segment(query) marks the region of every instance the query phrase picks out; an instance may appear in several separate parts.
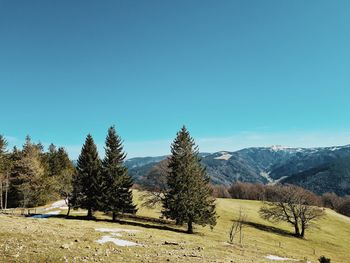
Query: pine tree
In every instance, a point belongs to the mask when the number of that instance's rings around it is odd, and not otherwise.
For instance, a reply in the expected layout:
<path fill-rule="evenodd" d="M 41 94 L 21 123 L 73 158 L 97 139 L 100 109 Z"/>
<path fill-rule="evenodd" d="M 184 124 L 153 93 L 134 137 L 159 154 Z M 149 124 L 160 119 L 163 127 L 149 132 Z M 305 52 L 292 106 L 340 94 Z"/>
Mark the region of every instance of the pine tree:
<path fill-rule="evenodd" d="M 21 194 L 19 190 L 19 186 L 21 182 L 20 175 L 22 171 L 21 163 L 22 153 L 15 145 L 12 150 L 12 152 L 9 157 L 9 163 L 11 164 L 10 171 L 9 181 L 12 182 L 9 184 L 8 199 L 8 207 L 16 207 L 20 206 L 20 202 L 22 199 Z"/>
<path fill-rule="evenodd" d="M 93 215 L 93 211 L 97 210 L 100 206 L 100 194 L 101 172 L 100 174 L 101 166 L 101 162 L 99 158 L 97 148 L 91 135 L 89 134 L 86 139 L 77 162 L 77 174 L 73 181 L 73 206 L 76 208 L 81 208 L 89 210 L 87 215 L 90 219 Z"/>
<path fill-rule="evenodd" d="M 131 188 L 133 184 L 132 178 L 128 175 L 128 171 L 124 164 L 124 161 L 127 155 L 123 152 L 123 148 L 121 139 L 116 132 L 115 127 L 110 127 L 106 138 L 105 153 L 105 157 L 102 163 L 103 182 L 102 186 L 103 188 L 102 193 L 104 206 L 103 206 L 105 211 L 112 212 L 114 222 L 118 213 L 136 213 L 136 207 L 133 203 L 133 200 Z"/>
<path fill-rule="evenodd" d="M 6 208 L 7 197 L 8 183 L 8 173 L 6 167 L 8 166 L 6 161 L 7 161 L 6 151 L 7 143 L 6 139 L 1 135 L 0 136 L 0 208 L 2 209 Z M 4 198 L 3 196 L 4 192 L 5 194 Z M 4 199 L 5 196 L 5 201 Z"/>
<path fill-rule="evenodd" d="M 206 174 L 205 170 L 201 165 L 198 153 L 198 148 L 195 144 L 194 140 L 184 126 L 178 133 L 171 147 L 171 156 L 169 159 L 169 172 L 167 176 L 167 186 L 168 188 L 163 200 L 163 207 L 162 214 L 167 218 L 176 220 L 176 223 L 181 225 L 186 223 L 188 233 L 193 233 L 193 224 L 198 224 L 204 226 L 208 224 L 212 227 L 216 225 L 215 199 L 210 196 L 212 191 L 209 185 L 209 178 Z"/>

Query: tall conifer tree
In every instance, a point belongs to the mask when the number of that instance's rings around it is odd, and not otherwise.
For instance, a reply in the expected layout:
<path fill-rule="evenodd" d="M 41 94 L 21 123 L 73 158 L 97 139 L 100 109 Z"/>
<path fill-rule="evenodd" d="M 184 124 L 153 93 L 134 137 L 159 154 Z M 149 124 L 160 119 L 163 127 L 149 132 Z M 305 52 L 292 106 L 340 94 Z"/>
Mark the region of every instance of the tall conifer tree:
<path fill-rule="evenodd" d="M 8 188 L 8 173 L 6 170 L 7 163 L 5 162 L 7 161 L 6 154 L 7 141 L 6 140 L 1 134 L 0 137 L 0 207 L 1 209 L 6 208 L 6 194 L 5 197 L 5 202 L 3 199 L 3 194 Z"/>
<path fill-rule="evenodd" d="M 121 138 L 117 135 L 114 125 L 108 129 L 108 133 L 106 138 L 105 153 L 105 157 L 102 163 L 103 183 L 103 189 L 102 193 L 104 205 L 104 210 L 107 211 L 112 212 L 113 218 L 113 222 L 116 218 L 117 213 L 136 213 L 136 207 L 133 203 L 132 193 L 131 188 L 133 184 L 132 178 L 128 175 L 128 171 L 124 164 L 126 154 L 124 153 Z"/>
<path fill-rule="evenodd" d="M 73 181 L 73 207 L 78 208 L 83 208 L 88 210 L 88 214 L 87 216 L 91 218 L 94 210 L 97 210 L 100 206 L 100 200 L 101 192 L 100 194 L 101 172 L 101 162 L 99 158 L 97 148 L 91 135 L 89 134 L 86 139 L 77 162 L 77 174 Z"/>
<path fill-rule="evenodd" d="M 216 224 L 215 200 L 211 196 L 211 189 L 208 184 L 209 180 L 205 170 L 201 165 L 198 153 L 198 148 L 195 144 L 194 140 L 184 126 L 178 133 L 171 147 L 171 156 L 169 159 L 169 172 L 167 176 L 167 184 L 168 188 L 163 200 L 163 207 L 162 214 L 167 218 L 175 220 L 177 224 L 182 224 L 186 223 L 188 228 L 188 233 L 193 233 L 193 223 L 204 226 L 208 224 L 212 227 Z"/>

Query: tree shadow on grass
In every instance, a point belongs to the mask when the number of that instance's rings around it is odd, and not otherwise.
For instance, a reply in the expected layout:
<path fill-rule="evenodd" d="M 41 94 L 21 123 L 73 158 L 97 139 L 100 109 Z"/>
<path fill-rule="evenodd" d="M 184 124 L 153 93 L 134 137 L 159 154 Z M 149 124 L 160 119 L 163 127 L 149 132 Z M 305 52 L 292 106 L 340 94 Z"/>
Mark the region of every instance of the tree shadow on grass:
<path fill-rule="evenodd" d="M 162 230 L 170 231 L 180 233 L 187 233 L 187 231 L 183 229 L 177 228 L 176 228 L 174 223 L 172 221 L 166 222 L 167 220 L 151 218 L 132 216 L 125 216 L 114 221 L 110 219 L 96 218 L 89 218 L 86 216 L 68 216 L 68 217 L 64 215 L 53 215 L 49 217 L 52 218 L 57 218 L 69 220 L 82 220 L 99 222 L 118 223 L 118 224 L 136 226 L 146 228 Z M 133 220 L 134 221 L 127 220 L 124 218 L 132 218 Z M 165 224 L 173 225 L 173 227 L 166 225 Z"/>
<path fill-rule="evenodd" d="M 270 226 L 254 222 L 248 221 L 244 221 L 243 224 L 260 230 L 268 232 L 277 234 L 282 236 L 293 237 L 295 236 L 294 233 L 272 226 Z"/>

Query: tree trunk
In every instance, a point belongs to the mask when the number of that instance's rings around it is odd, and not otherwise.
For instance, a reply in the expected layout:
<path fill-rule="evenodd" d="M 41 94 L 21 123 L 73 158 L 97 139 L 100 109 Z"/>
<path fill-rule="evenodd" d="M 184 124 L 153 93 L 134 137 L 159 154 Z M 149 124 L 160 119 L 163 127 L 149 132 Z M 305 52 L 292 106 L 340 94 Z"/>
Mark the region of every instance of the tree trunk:
<path fill-rule="evenodd" d="M 6 182 L 5 197 L 5 206 L 4 204 L 5 209 L 7 209 L 8 197 L 9 180 L 9 175 L 7 174 Z"/>
<path fill-rule="evenodd" d="M 192 220 L 188 220 L 188 226 L 187 233 L 192 234 L 193 234 L 193 229 Z"/>
<path fill-rule="evenodd" d="M 300 232 L 299 227 L 297 221 L 294 225 L 295 231 L 295 236 L 299 237 L 300 236 Z"/>
<path fill-rule="evenodd" d="M 23 208 L 27 207 L 26 206 L 26 195 L 27 194 L 23 193 Z"/>
<path fill-rule="evenodd" d="M 0 209 L 1 209 L 5 208 L 3 206 L 3 183 L 1 179 L 0 184 Z"/>
<path fill-rule="evenodd" d="M 87 217 L 90 218 L 92 218 L 92 209 L 90 208 L 89 207 Z"/>
<path fill-rule="evenodd" d="M 300 235 L 301 238 L 304 238 L 305 232 L 305 227 L 303 223 L 302 225 L 302 229 Z"/>
<path fill-rule="evenodd" d="M 70 213 L 71 207 L 72 206 L 68 205 L 68 211 L 66 217 L 69 217 Z"/>
<path fill-rule="evenodd" d="M 113 222 L 116 221 L 116 213 L 114 210 L 112 213 L 112 220 Z"/>
<path fill-rule="evenodd" d="M 243 229 L 241 224 L 239 229 L 240 233 L 240 245 L 242 245 L 243 241 Z"/>

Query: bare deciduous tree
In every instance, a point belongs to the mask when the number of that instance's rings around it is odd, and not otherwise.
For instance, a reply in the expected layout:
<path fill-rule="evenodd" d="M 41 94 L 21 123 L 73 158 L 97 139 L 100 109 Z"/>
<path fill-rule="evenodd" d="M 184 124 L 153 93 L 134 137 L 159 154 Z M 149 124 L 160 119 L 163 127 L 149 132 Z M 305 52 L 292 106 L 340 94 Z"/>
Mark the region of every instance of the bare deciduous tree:
<path fill-rule="evenodd" d="M 326 193 L 321 196 L 322 205 L 325 207 L 327 207 L 334 210 L 337 210 L 341 203 L 341 198 L 339 197 L 334 193 Z"/>
<path fill-rule="evenodd" d="M 275 222 L 284 221 L 294 226 L 295 236 L 300 238 L 304 238 L 305 234 L 305 230 L 309 227 L 311 223 L 319 218 L 324 215 L 324 211 L 321 208 L 311 205 L 315 203 L 314 196 L 312 193 L 299 187 L 292 185 L 286 185 L 284 186 L 276 186 L 276 190 L 274 200 L 265 203 L 261 208 L 259 212 L 262 218 L 270 221 Z"/>
<path fill-rule="evenodd" d="M 211 187 L 213 191 L 212 196 L 216 198 L 231 198 L 231 196 L 228 190 L 227 186 L 223 185 L 216 185 L 210 184 L 210 188 Z"/>
<path fill-rule="evenodd" d="M 244 214 L 242 208 L 240 208 L 239 214 L 237 219 L 233 220 L 229 233 L 229 243 L 233 244 L 234 242 L 235 237 L 239 232 L 239 244 L 242 245 L 243 243 L 243 229 L 245 225 L 243 224 L 246 222 L 247 218 L 246 214 Z"/>
<path fill-rule="evenodd" d="M 142 205 L 149 208 L 155 207 L 156 205 L 161 204 L 164 197 L 167 187 L 166 177 L 169 171 L 168 164 L 168 159 L 162 161 L 151 169 L 145 177 L 143 181 L 143 189 L 146 190 L 142 195 L 142 198 L 144 201 Z"/>

